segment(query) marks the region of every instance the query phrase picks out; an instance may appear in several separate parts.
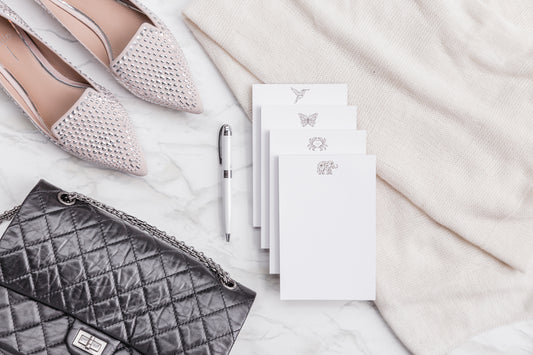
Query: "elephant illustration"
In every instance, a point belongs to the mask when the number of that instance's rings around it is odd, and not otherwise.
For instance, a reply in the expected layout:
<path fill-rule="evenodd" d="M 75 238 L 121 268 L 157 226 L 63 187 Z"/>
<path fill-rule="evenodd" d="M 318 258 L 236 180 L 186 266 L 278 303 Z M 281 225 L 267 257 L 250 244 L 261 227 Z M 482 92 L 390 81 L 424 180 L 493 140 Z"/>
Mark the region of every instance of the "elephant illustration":
<path fill-rule="evenodd" d="M 317 171 L 318 175 L 333 175 L 333 170 L 338 168 L 339 166 L 334 161 L 330 160 L 328 161 L 320 161 L 317 166 Z"/>

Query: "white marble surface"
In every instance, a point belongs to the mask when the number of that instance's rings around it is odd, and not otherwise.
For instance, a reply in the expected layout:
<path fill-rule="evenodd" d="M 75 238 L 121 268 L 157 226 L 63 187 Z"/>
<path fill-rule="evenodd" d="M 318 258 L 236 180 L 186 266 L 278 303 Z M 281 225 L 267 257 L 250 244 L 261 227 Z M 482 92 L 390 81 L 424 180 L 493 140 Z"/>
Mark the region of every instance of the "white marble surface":
<path fill-rule="evenodd" d="M 204 101 L 205 113 L 201 115 L 185 114 L 164 109 L 139 100 L 119 86 L 104 69 L 52 19 L 31 0 L 4 0 L 15 10 L 43 37 L 83 70 L 112 91 L 127 108 L 137 129 L 148 160 L 149 174 L 143 178 L 133 177 L 91 166 L 65 153 L 47 141 L 19 111 L 5 95 L 0 95 L 0 145 L 1 157 L 0 180 L 0 209 L 5 209 L 21 200 L 41 177 L 65 189 L 82 192 L 145 219 L 202 250 L 222 264 L 236 279 L 258 292 L 257 300 L 233 351 L 235 355 L 265 354 L 407 354 L 372 304 L 365 302 L 280 302 L 279 297 L 279 279 L 268 275 L 268 253 L 259 250 L 259 232 L 251 227 L 251 125 L 212 63 L 183 23 L 181 10 L 190 0 L 145 0 L 146 4 L 164 19 L 177 37 L 187 57 Z M 223 240 L 221 226 L 219 174 L 217 162 L 217 132 L 222 123 L 231 123 L 235 133 L 234 170 L 234 228 L 232 242 L 228 244 Z M 482 334 L 453 351 L 451 355 L 482 354 L 533 354 L 533 322 L 524 322 Z"/>

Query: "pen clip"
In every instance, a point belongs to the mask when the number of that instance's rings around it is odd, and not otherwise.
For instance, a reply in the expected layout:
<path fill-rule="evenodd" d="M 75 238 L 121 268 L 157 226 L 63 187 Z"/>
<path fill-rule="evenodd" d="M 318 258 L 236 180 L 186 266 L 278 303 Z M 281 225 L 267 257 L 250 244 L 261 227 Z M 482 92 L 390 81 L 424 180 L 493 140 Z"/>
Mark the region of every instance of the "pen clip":
<path fill-rule="evenodd" d="M 221 141 L 222 135 L 226 125 L 223 125 L 220 129 L 219 133 L 218 142 L 218 146 L 219 162 L 220 166 L 222 163 L 222 156 Z"/>
<path fill-rule="evenodd" d="M 232 134 L 232 130 L 230 125 L 226 124 L 225 124 L 220 128 L 218 142 L 219 159 L 219 163 L 222 164 L 222 148 L 221 144 L 222 136 L 231 136 Z"/>

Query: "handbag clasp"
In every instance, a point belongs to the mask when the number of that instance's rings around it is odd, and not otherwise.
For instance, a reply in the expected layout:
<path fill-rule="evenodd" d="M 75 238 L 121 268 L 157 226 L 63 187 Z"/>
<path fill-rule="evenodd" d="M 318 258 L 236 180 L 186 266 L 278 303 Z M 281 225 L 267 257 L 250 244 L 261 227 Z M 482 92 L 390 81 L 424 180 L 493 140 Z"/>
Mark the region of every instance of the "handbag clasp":
<path fill-rule="evenodd" d="M 101 355 L 108 343 L 92 335 L 85 331 L 80 329 L 77 334 L 73 342 L 73 346 L 74 346 L 92 355 Z"/>

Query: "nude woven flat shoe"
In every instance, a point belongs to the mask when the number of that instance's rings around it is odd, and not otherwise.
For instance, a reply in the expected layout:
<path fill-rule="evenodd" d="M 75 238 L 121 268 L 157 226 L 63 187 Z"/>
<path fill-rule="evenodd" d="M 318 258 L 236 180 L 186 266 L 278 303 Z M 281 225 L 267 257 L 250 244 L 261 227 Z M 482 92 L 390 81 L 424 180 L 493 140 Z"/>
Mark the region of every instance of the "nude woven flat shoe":
<path fill-rule="evenodd" d="M 23 111 L 37 128 L 54 143 L 69 153 L 89 162 L 105 167 L 137 175 L 146 175 L 146 163 L 127 114 L 121 104 L 107 91 L 82 74 L 39 38 L 31 28 L 12 10 L 0 0 L 0 86 Z"/>
<path fill-rule="evenodd" d="M 189 70 L 187 62 L 175 38 L 163 22 L 137 0 L 35 0 L 51 14 L 83 45 L 103 64 L 108 68 L 115 77 L 124 87 L 137 96 L 149 102 L 177 110 L 198 113 L 203 111 L 201 101 Z"/>

